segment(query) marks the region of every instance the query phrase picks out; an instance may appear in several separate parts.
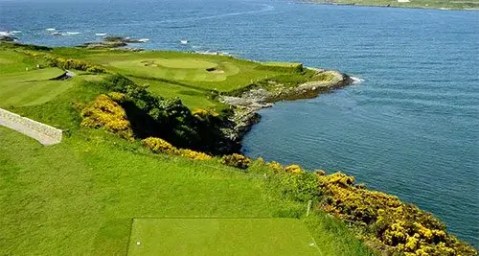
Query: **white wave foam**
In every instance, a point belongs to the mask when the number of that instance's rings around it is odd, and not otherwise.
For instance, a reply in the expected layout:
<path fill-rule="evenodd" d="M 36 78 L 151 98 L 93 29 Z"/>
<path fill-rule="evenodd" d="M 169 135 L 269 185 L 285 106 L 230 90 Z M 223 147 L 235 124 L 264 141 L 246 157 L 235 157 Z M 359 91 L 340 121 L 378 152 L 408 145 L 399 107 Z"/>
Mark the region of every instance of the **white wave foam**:
<path fill-rule="evenodd" d="M 56 31 L 56 29 L 54 28 L 47 28 L 46 31 L 51 31 L 49 32 Z"/>
<path fill-rule="evenodd" d="M 149 41 L 151 39 L 145 38 L 141 38 L 143 39 L 138 39 L 138 41 L 144 43 Z"/>
<path fill-rule="evenodd" d="M 54 35 L 71 36 L 75 36 L 80 34 L 80 32 L 72 32 L 68 31 L 63 33 L 53 32 Z"/>
<path fill-rule="evenodd" d="M 232 56 L 229 52 L 221 51 L 211 51 L 208 50 L 204 51 L 195 51 L 195 53 L 206 55 L 210 55 L 227 56 Z"/>
<path fill-rule="evenodd" d="M 365 81 L 363 80 L 365 79 L 363 79 L 356 77 L 352 76 L 349 78 L 351 78 L 353 82 L 351 83 L 354 84 L 359 84 Z"/>
<path fill-rule="evenodd" d="M 94 35 L 99 36 L 105 36 L 108 34 L 106 33 L 97 33 Z"/>
<path fill-rule="evenodd" d="M 66 32 L 67 35 L 76 35 L 80 34 L 80 32 Z"/>
<path fill-rule="evenodd" d="M 10 32 L 4 31 L 0 31 L 0 36 L 9 36 L 12 34 Z"/>
<path fill-rule="evenodd" d="M 13 35 L 22 33 L 22 31 L 13 30 L 15 31 L 10 31 L 10 34 Z"/>

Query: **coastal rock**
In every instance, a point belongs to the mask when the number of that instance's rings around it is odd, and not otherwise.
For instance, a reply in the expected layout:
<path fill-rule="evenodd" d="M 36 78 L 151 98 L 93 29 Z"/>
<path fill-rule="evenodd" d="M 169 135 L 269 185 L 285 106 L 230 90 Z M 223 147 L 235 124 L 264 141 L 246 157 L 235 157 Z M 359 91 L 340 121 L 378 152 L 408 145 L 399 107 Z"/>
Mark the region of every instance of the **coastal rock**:
<path fill-rule="evenodd" d="M 18 40 L 18 38 L 14 37 L 15 36 L 5 35 L 0 35 L 0 42 L 14 42 Z"/>
<path fill-rule="evenodd" d="M 88 42 L 83 44 L 79 46 L 78 47 L 90 49 L 113 49 L 120 48 L 128 46 L 128 44 L 133 43 L 144 43 L 149 40 L 145 39 L 134 39 L 129 37 L 109 36 L 110 37 L 105 37 L 102 42 Z"/>
<path fill-rule="evenodd" d="M 295 87 L 285 87 L 279 84 L 275 84 L 271 89 L 267 90 L 253 85 L 247 90 L 235 96 L 225 95 L 220 96 L 220 101 L 231 106 L 233 112 L 229 119 L 231 125 L 222 129 L 224 134 L 233 141 L 240 143 L 244 135 L 251 129 L 253 125 L 259 122 L 262 117 L 256 112 L 263 108 L 272 107 L 275 102 L 286 100 L 292 100 L 312 98 L 316 97 L 320 94 L 334 89 L 343 87 L 353 83 L 352 79 L 348 75 L 335 71 L 327 71 L 322 69 L 308 68 L 315 71 L 317 75 L 326 74 L 331 79 L 319 81 L 313 81 L 301 84 Z"/>
<path fill-rule="evenodd" d="M 241 141 L 245 134 L 250 131 L 252 126 L 260 121 L 261 117 L 256 111 L 252 111 L 252 108 L 246 107 L 237 106 L 233 108 L 233 113 L 228 119 L 230 126 L 225 126 L 222 130 L 226 137 L 240 146 L 239 147 L 240 150 L 241 145 Z"/>

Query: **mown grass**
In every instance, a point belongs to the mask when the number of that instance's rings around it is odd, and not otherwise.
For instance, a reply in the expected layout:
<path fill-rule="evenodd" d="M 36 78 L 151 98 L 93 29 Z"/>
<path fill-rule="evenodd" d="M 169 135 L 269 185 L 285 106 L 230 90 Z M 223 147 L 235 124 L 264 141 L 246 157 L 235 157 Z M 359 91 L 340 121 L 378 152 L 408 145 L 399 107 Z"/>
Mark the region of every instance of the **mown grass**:
<path fill-rule="evenodd" d="M 211 91 L 222 93 L 235 91 L 254 83 L 260 83 L 265 80 L 291 76 L 291 81 L 308 81 L 310 73 L 302 74 L 296 72 L 300 63 L 262 63 L 238 59 L 228 56 L 217 56 L 189 53 L 162 51 L 132 52 L 99 50 L 95 51 L 69 48 L 58 48 L 53 52 L 61 56 L 78 58 L 94 64 L 101 65 L 109 70 L 120 73 L 140 84 L 149 85 L 149 90 L 162 97 L 179 97 L 190 109 L 202 108 L 220 110 L 226 106 L 211 98 Z"/>
<path fill-rule="evenodd" d="M 67 56 L 73 56 L 79 59 L 83 59 L 92 63 L 99 64 L 128 76 L 141 78 L 174 82 L 178 84 L 184 83 L 190 86 L 205 90 L 230 91 L 246 85 L 252 81 L 259 80 L 281 74 L 281 72 L 276 72 L 258 69 L 262 65 L 259 63 L 237 59 L 227 56 L 216 56 L 191 53 L 160 51 L 134 52 L 116 51 L 91 51 L 78 49 L 63 48 L 54 50 L 56 54 Z M 218 72 L 208 72 L 206 68 L 216 68 Z"/>
<path fill-rule="evenodd" d="M 202 162 L 164 155 L 154 155 L 136 143 L 127 142 L 102 131 L 79 128 L 79 116 L 75 109 L 76 105 L 90 100 L 102 90 L 93 83 L 84 82 L 45 104 L 28 107 L 19 107 L 13 109 L 29 117 L 69 130 L 70 137 L 66 137 L 62 143 L 51 147 L 43 147 L 33 140 L 11 130 L 0 128 L 0 247 L 0 254 L 26 255 L 126 255 L 132 218 L 184 217 L 259 218 L 302 216 L 305 211 L 305 205 L 283 198 L 267 186 L 262 175 L 242 172 L 219 164 L 217 160 Z M 319 227 L 310 230 L 326 255 L 351 255 L 346 252 L 353 252 L 357 255 L 370 255 L 359 241 L 342 226 L 342 236 L 324 236 L 331 231 Z"/>
<path fill-rule="evenodd" d="M 7 94 L 0 94 L 0 102 L 11 101 L 6 108 L 17 113 L 65 130 L 64 140 L 58 145 L 46 147 L 16 132 L 0 127 L 0 255 L 127 255 L 132 219 L 172 217 L 246 218 L 297 217 L 304 216 L 306 205 L 285 197 L 270 185 L 259 170 L 247 173 L 220 164 L 218 159 L 207 161 L 193 161 L 181 157 L 152 154 L 138 143 L 123 140 L 102 130 L 81 129 L 79 110 L 107 89 L 98 82 L 102 80 L 102 75 L 81 74 L 72 80 L 60 82 L 52 86 L 65 87 L 61 93 L 53 94 L 48 90 L 39 88 L 29 99 L 13 101 Z M 372 255 L 347 229 L 336 220 L 314 215 L 304 219 L 308 228 L 324 255 Z M 17 79 L 18 84 L 8 83 L 2 85 L 15 89 L 19 95 L 26 92 L 19 87 L 29 79 L 35 81 L 32 86 L 41 86 L 50 83 L 49 76 L 57 74 L 58 70 L 25 71 L 25 66 L 35 66 L 39 60 L 31 59 L 24 54 L 9 50 L 0 51 L 2 70 L 1 78 Z M 209 102 L 196 100 L 205 97 L 201 88 L 191 88 L 181 84 L 158 81 L 158 94 L 167 91 L 172 96 L 180 96 L 175 91 L 194 91 L 198 97 L 192 97 L 190 104 L 203 105 Z M 98 62 L 109 55 L 103 52 L 87 54 L 79 50 L 58 49 L 58 53 L 66 54 L 70 52 L 72 57 L 97 58 Z M 176 53 L 144 53 L 154 55 L 175 56 Z M 169 90 L 162 90 L 160 86 L 177 85 Z M 112 60 L 124 53 L 110 55 Z M 255 72 L 253 63 L 245 62 Z M 183 56 L 196 57 L 198 55 L 177 54 Z M 217 59 L 206 55 L 205 59 Z M 221 60 L 230 58 L 216 57 Z"/>
<path fill-rule="evenodd" d="M 239 219 L 211 218 L 179 219 L 137 219 L 133 220 L 128 256 L 140 255 L 189 256 L 189 255 L 206 256 L 240 255 L 285 256 L 297 255 L 308 256 L 321 256 L 321 252 L 310 234 L 301 221 L 296 219 L 282 218 L 251 219 L 247 218 Z"/>
<path fill-rule="evenodd" d="M 1 143 L 0 148 L 0 214 L 0 254 L 27 255 L 126 255 L 132 218 L 191 217 L 254 218 L 287 217 L 285 213 L 304 211 L 305 206 L 282 199 L 265 188 L 262 176 L 247 174 L 212 162 L 197 162 L 177 157 L 151 155 L 140 147 L 99 131 L 80 131 L 60 144 L 52 147 L 43 147 L 32 140 L 12 131 L 0 128 Z M 313 224 L 312 234 L 326 255 L 362 255 L 370 255 L 359 242 L 341 225 L 342 235 L 328 235 L 330 230 Z"/>
<path fill-rule="evenodd" d="M 157 95 L 168 98 L 179 98 L 191 109 L 205 108 L 218 111 L 227 107 L 212 96 L 221 93 L 229 93 L 240 90 L 252 84 L 262 84 L 267 85 L 267 81 L 273 80 L 282 83 L 286 86 L 293 86 L 312 80 L 312 71 L 302 69 L 301 63 L 269 62 L 263 63 L 238 59 L 228 56 L 217 56 L 191 53 L 162 51 L 154 51 L 134 52 L 119 50 L 91 50 L 75 48 L 55 48 L 49 51 L 44 51 L 36 57 L 26 54 L 14 47 L 0 47 L 0 69 L 4 78 L 0 85 L 4 87 L 3 93 L 0 97 L 4 99 L 2 106 L 11 105 L 22 105 L 22 100 L 31 105 L 47 102 L 70 87 L 76 81 L 50 81 L 54 74 L 40 78 L 35 72 L 47 72 L 47 70 L 41 71 L 36 70 L 37 65 L 45 66 L 45 60 L 41 55 L 55 56 L 60 58 L 81 60 L 91 64 L 101 66 L 109 72 L 120 73 L 139 84 L 149 86 L 149 90 Z M 48 96 L 44 95 L 36 101 L 36 97 L 43 91 L 51 91 Z M 20 83 L 25 86 L 15 86 Z"/>
<path fill-rule="evenodd" d="M 42 69 L 5 74 L 0 81 L 0 96 L 3 100 L 1 101 L 0 106 L 23 106 L 40 104 L 48 101 L 63 93 L 75 84 L 77 80 L 61 81 L 57 81 L 49 80 L 63 74 L 63 71 L 57 68 L 45 68 L 47 69 Z"/>

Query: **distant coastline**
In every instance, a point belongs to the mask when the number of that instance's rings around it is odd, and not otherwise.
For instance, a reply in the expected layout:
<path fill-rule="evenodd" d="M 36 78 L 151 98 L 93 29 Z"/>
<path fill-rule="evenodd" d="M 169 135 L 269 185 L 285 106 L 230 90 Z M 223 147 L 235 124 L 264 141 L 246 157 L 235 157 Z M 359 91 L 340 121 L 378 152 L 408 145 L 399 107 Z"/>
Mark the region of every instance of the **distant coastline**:
<path fill-rule="evenodd" d="M 403 2 L 398 1 L 378 0 L 312 0 L 305 0 L 304 3 L 310 3 L 326 5 L 349 6 L 373 7 L 396 8 L 419 9 L 428 9 L 445 10 L 468 11 L 479 11 L 479 1 L 475 0 L 459 2 L 451 2 L 431 1 L 428 3 L 419 3 L 415 1 L 409 1 L 407 0 Z"/>

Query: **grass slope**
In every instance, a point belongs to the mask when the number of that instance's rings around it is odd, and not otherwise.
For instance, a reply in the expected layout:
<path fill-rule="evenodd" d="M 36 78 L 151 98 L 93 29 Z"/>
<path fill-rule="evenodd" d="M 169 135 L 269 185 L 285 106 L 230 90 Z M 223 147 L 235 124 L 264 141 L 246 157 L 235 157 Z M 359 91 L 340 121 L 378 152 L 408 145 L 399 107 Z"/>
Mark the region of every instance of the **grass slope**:
<path fill-rule="evenodd" d="M 129 240 L 131 219 L 138 218 L 185 217 L 257 218 L 280 217 L 291 211 L 304 211 L 304 206 L 275 197 L 265 188 L 261 176 L 248 175 L 212 162 L 197 162 L 180 158 L 164 156 L 155 156 L 135 146 L 99 131 L 72 137 L 53 147 L 45 147 L 15 132 L 0 127 L 0 215 L 0 254 L 27 255 L 126 255 Z M 338 225 L 334 228 L 313 226 L 319 230 L 312 230 L 319 247 L 330 255 L 370 255 L 364 247 L 341 225 L 329 220 L 331 226 Z M 328 226 L 328 221 L 322 224 Z"/>

